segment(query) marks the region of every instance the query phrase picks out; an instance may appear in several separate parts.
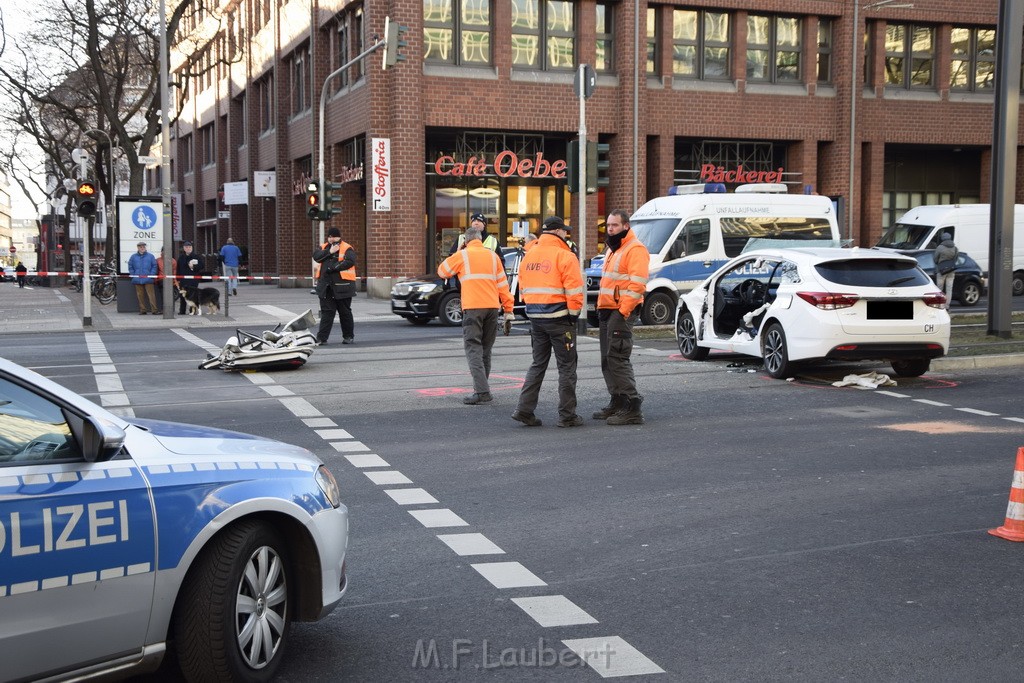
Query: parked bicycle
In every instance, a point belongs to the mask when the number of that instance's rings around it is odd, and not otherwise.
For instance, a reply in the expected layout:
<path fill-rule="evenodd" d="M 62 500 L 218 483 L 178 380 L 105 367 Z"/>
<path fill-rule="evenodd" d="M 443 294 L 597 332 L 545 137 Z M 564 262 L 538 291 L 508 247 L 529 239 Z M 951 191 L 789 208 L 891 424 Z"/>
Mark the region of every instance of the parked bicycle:
<path fill-rule="evenodd" d="M 105 305 L 110 303 L 116 299 L 116 276 L 117 272 L 115 268 L 108 263 L 99 267 L 97 276 L 91 280 L 91 294 L 97 298 L 101 304 Z"/>

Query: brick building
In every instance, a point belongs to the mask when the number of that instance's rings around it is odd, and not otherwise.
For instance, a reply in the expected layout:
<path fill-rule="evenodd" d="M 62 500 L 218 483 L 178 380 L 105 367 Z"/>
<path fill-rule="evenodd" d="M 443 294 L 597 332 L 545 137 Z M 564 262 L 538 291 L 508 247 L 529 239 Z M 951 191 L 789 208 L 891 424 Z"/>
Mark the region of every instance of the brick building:
<path fill-rule="evenodd" d="M 211 253 L 230 235 L 244 248 L 252 274 L 306 277 L 319 227 L 305 216 L 302 192 L 306 181 L 317 176 L 319 92 L 329 74 L 373 44 L 388 15 L 407 28 L 405 60 L 384 71 L 379 50 L 328 83 L 324 142 L 326 177 L 342 184 L 342 213 L 332 220 L 360 253 L 359 274 L 375 294 L 385 295 L 392 279 L 431 271 L 472 213 L 484 212 L 501 243 L 513 243 L 512 226 L 525 221 L 533 230 L 545 216 L 556 212 L 572 223 L 578 200 L 567 192 L 562 163 L 579 127 L 579 106 L 572 85 L 578 63 L 595 67 L 598 87 L 586 105 L 588 138 L 610 145 L 610 184 L 588 199 L 588 254 L 594 253 L 604 212 L 614 207 L 632 209 L 675 184 L 697 182 L 701 169 L 781 172 L 791 191 L 831 195 L 844 204 L 843 234 L 866 246 L 912 205 L 989 200 L 997 0 L 917 0 L 911 8 L 904 3 L 843 0 L 690 0 L 681 4 L 600 0 L 365 0 L 225 0 L 220 7 L 185 21 L 190 32 L 219 36 L 203 59 L 207 71 L 176 91 L 184 110 L 173 131 L 173 191 L 181 193 L 184 236 Z M 375 166 L 387 161 L 391 210 L 375 208 Z M 224 184 L 246 181 L 247 204 L 223 204 Z M 379 137 L 390 144 L 386 160 L 369 147 Z"/>

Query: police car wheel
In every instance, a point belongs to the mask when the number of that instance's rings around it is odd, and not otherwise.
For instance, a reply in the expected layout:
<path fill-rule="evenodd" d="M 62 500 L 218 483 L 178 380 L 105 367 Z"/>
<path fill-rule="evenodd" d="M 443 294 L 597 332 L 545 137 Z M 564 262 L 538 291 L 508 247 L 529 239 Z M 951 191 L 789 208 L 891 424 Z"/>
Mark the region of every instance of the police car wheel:
<path fill-rule="evenodd" d="M 671 295 L 663 292 L 656 292 L 645 296 L 641 312 L 641 320 L 646 325 L 658 325 L 671 324 L 676 305 Z"/>
<path fill-rule="evenodd" d="M 224 680 L 270 681 L 282 660 L 290 625 L 289 592 L 290 566 L 285 553 L 286 546 L 276 532 L 259 522 L 247 522 L 228 528 L 206 547 L 189 573 L 178 600 L 174 630 L 179 667 L 187 680 Z"/>

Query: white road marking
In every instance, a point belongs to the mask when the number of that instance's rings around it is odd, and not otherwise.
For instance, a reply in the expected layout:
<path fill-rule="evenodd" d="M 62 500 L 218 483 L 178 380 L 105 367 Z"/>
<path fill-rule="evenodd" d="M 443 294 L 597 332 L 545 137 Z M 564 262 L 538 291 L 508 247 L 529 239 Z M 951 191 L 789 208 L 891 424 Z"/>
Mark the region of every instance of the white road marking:
<path fill-rule="evenodd" d="M 353 466 L 358 468 L 379 467 L 389 467 L 390 465 L 378 455 L 372 454 L 357 454 L 344 456 Z"/>
<path fill-rule="evenodd" d="M 371 471 L 363 473 L 376 485 L 402 484 L 410 484 L 413 482 L 399 471 L 391 470 L 386 471 Z"/>
<path fill-rule="evenodd" d="M 898 398 L 908 398 L 909 395 L 899 393 L 891 391 L 885 390 L 876 390 L 875 394 L 885 395 Z"/>
<path fill-rule="evenodd" d="M 384 492 L 400 505 L 431 504 L 438 503 L 437 499 L 422 488 L 409 488 L 405 489 L 389 489 Z"/>
<path fill-rule="evenodd" d="M 934 401 L 926 399 L 912 399 L 913 401 L 937 407 L 950 407 L 950 404 Z"/>
<path fill-rule="evenodd" d="M 296 416 L 300 418 L 309 417 L 322 417 L 324 414 L 305 399 L 300 397 L 292 397 L 290 398 L 281 399 L 282 405 Z"/>
<path fill-rule="evenodd" d="M 284 318 L 281 322 L 286 322 L 294 318 L 296 314 L 281 308 L 269 305 L 249 305 L 249 307 L 267 314 Z"/>
<path fill-rule="evenodd" d="M 481 533 L 465 533 L 463 534 L 452 534 L 438 535 L 438 538 L 460 556 L 477 555 L 505 554 L 503 550 Z"/>
<path fill-rule="evenodd" d="M 275 385 L 264 385 L 260 387 L 264 392 L 273 397 L 286 396 L 291 396 L 295 394 L 289 389 L 283 386 L 274 384 Z"/>
<path fill-rule="evenodd" d="M 105 407 L 112 406 L 126 406 L 130 404 L 127 394 L 119 393 L 117 394 L 101 394 L 99 395 L 101 405 Z"/>
<path fill-rule="evenodd" d="M 185 330 L 175 328 L 171 331 L 183 339 L 214 355 L 218 355 L 221 351 L 221 347 L 213 346 L 197 336 Z"/>
<path fill-rule="evenodd" d="M 451 510 L 442 507 L 442 509 L 420 510 L 410 510 L 408 513 L 418 520 L 424 527 L 431 528 L 461 526 L 468 526 L 468 523 Z M 368 475 L 372 473 L 364 473 Z"/>
<path fill-rule="evenodd" d="M 470 565 L 493 585 L 500 589 L 536 586 L 547 586 L 546 582 L 535 575 L 518 562 L 512 561 L 508 562 L 480 563 Z"/>
<path fill-rule="evenodd" d="M 1004 417 L 1002 419 L 1019 423 L 1024 423 L 1024 418 L 1012 417 Z"/>
<path fill-rule="evenodd" d="M 546 596 L 515 598 L 511 599 L 541 626 L 546 628 L 552 627 L 599 623 L 598 621 L 563 595 L 554 595 Z"/>
<path fill-rule="evenodd" d="M 331 445 L 334 449 L 340 452 L 352 452 L 367 451 L 371 450 L 369 447 L 362 443 L 357 441 L 350 441 L 348 442 L 332 442 Z"/>
<path fill-rule="evenodd" d="M 983 416 L 995 417 L 1000 414 L 987 411 L 977 409 L 969 408 L 955 408 L 955 410 Z"/>
<path fill-rule="evenodd" d="M 115 365 L 96 365 L 93 369 L 96 374 L 111 373 L 116 373 L 117 371 Z"/>
<path fill-rule="evenodd" d="M 563 644 L 574 652 L 603 678 L 663 673 L 665 671 L 619 636 L 605 637 L 563 640 Z"/>
<path fill-rule="evenodd" d="M 339 439 L 349 439 L 353 438 L 349 432 L 343 429 L 318 429 L 314 432 L 324 440 Z"/>
<path fill-rule="evenodd" d="M 334 427 L 338 425 L 330 418 L 324 417 L 322 418 L 306 418 L 301 421 L 307 426 L 312 428 L 323 427 Z"/>

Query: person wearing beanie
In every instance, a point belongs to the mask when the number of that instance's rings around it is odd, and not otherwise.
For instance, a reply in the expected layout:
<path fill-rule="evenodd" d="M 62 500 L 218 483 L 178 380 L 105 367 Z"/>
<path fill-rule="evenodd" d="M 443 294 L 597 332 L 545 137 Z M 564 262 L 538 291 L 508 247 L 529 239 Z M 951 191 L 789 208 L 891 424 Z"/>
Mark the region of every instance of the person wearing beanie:
<path fill-rule="evenodd" d="M 493 235 L 489 235 L 487 229 L 487 219 L 482 213 L 474 213 L 470 218 L 470 228 L 479 230 L 482 235 L 482 244 L 485 248 L 495 252 L 498 257 L 503 260 L 503 255 L 497 239 Z M 464 232 L 453 244 L 450 250 L 449 255 L 453 254 L 457 251 L 464 248 L 466 244 L 466 238 Z"/>
<path fill-rule="evenodd" d="M 532 363 L 527 373 L 512 419 L 530 427 L 541 426 L 542 422 L 534 413 L 539 400 L 539 394 L 551 355 L 555 355 L 558 372 L 558 427 L 575 427 L 583 424 L 583 420 L 576 412 L 577 356 L 576 325 L 584 305 L 584 286 L 579 261 L 565 242 L 570 230 L 560 217 L 552 216 L 544 220 L 536 246 L 523 255 L 519 273 L 521 290 L 531 328 Z"/>
<path fill-rule="evenodd" d="M 941 242 L 934 250 L 935 276 L 936 284 L 945 295 L 946 299 L 945 308 L 949 309 L 952 299 L 953 288 L 956 272 L 956 262 L 959 252 L 950 233 L 945 231 L 940 234 Z"/>
<path fill-rule="evenodd" d="M 313 252 L 313 259 L 316 263 L 316 289 L 320 305 L 320 321 L 317 336 L 318 344 L 327 344 L 336 313 L 339 318 L 344 344 L 354 344 L 354 323 L 351 307 L 351 300 L 356 294 L 356 253 L 353 247 L 342 239 L 340 230 L 334 226 L 328 229 L 326 242 Z"/>

